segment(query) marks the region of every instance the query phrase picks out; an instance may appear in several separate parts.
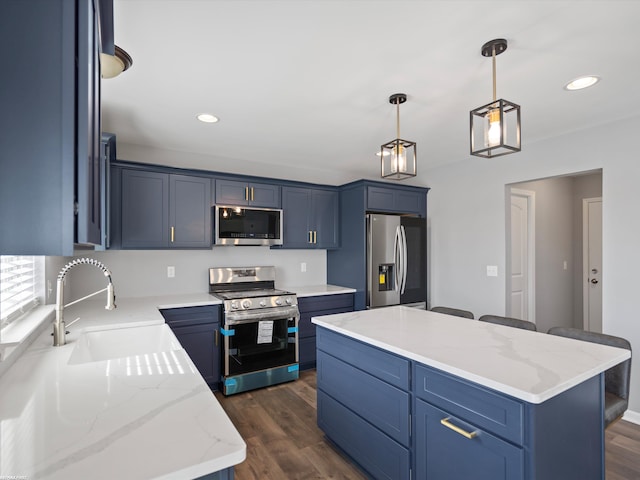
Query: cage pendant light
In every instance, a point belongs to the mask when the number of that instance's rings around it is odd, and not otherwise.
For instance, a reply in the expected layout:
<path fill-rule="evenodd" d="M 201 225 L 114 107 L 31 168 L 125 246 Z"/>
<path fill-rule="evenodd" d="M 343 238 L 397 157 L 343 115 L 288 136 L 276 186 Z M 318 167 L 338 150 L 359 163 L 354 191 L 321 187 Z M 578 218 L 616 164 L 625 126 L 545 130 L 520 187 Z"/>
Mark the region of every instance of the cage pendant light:
<path fill-rule="evenodd" d="M 496 56 L 507 50 L 507 41 L 503 39 L 495 39 L 484 44 L 481 50 L 482 55 L 486 57 L 492 56 L 493 78 L 493 102 L 470 111 L 470 154 L 476 156 L 491 158 L 521 151 L 521 121 L 520 106 L 503 99 L 496 99 Z"/>
<path fill-rule="evenodd" d="M 389 96 L 389 102 L 396 105 L 397 121 L 397 138 L 381 146 L 381 150 L 380 154 L 381 160 L 381 177 L 395 180 L 401 180 L 416 176 L 417 170 L 416 143 L 406 140 L 400 139 L 400 119 L 399 108 L 400 104 L 406 102 L 407 98 L 406 94 L 399 93 Z"/>

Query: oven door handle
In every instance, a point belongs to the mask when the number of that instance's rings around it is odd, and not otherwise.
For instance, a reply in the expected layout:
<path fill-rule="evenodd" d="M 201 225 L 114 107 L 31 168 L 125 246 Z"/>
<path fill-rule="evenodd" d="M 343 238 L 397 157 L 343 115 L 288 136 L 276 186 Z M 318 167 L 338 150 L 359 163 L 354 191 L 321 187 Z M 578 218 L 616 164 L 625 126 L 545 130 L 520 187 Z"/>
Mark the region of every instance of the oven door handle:
<path fill-rule="evenodd" d="M 299 318 L 299 311 L 297 307 L 293 306 L 294 307 L 288 307 L 278 308 L 277 311 L 271 312 L 265 312 L 265 310 L 260 310 L 226 313 L 225 316 L 225 324 L 229 325 L 233 325 L 249 323 L 253 323 L 259 321 L 277 320 L 281 319 L 296 318 L 296 322 Z"/>

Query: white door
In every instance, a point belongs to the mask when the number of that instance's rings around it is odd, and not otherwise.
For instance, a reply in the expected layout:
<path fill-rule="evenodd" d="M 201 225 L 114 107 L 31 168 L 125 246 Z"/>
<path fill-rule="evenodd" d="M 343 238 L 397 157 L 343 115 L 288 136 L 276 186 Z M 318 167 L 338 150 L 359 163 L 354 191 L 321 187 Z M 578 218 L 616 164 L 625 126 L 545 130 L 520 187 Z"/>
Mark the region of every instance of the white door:
<path fill-rule="evenodd" d="M 595 198 L 583 199 L 583 277 L 584 281 L 583 292 L 583 321 L 585 330 L 596 332 L 602 332 L 602 198 Z"/>
<path fill-rule="evenodd" d="M 535 297 L 533 293 L 533 254 L 534 250 L 533 223 L 533 210 L 534 192 L 512 189 L 510 201 L 510 234 L 510 263 L 511 267 L 510 278 L 510 303 L 507 315 L 525 320 L 534 321 L 534 307 Z"/>

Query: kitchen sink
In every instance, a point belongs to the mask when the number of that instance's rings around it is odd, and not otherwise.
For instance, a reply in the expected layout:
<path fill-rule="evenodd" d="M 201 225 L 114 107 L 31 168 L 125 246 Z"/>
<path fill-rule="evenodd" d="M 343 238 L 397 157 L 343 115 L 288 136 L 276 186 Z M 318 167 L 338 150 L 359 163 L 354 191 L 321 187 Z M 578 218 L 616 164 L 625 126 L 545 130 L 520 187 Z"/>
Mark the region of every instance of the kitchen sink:
<path fill-rule="evenodd" d="M 148 354 L 181 350 L 182 347 L 166 324 L 148 326 L 121 328 L 86 332 L 80 335 L 69 360 L 69 365 L 104 361 Z"/>

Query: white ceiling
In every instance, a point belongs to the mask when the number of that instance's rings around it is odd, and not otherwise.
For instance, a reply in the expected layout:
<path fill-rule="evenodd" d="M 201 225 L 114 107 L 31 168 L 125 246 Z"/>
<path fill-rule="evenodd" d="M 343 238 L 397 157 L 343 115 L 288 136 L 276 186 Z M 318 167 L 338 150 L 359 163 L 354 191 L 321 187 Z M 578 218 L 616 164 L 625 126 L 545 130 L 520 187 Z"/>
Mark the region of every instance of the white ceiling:
<path fill-rule="evenodd" d="M 509 49 L 497 58 L 497 95 L 522 106 L 522 149 L 538 141 L 640 113 L 640 90 L 636 86 L 640 71 L 640 1 L 487 1 L 231 0 L 114 0 L 115 41 L 133 57 L 133 67 L 118 77 L 103 81 L 103 130 L 116 133 L 120 159 L 324 183 L 338 184 L 361 178 L 379 178 L 379 158 L 375 154 L 382 144 L 395 138 L 395 107 L 388 102 L 389 95 L 403 91 L 409 98 L 401 107 L 401 137 L 417 142 L 419 177 L 405 183 L 426 184 L 428 169 L 469 158 L 469 111 L 492 100 L 491 60 L 480 55 L 481 45 L 494 38 L 507 38 Z M 601 82 L 588 90 L 569 92 L 562 88 L 568 81 L 586 73 L 601 76 Z M 218 124 L 203 124 L 194 117 L 204 111 L 220 116 Z"/>

